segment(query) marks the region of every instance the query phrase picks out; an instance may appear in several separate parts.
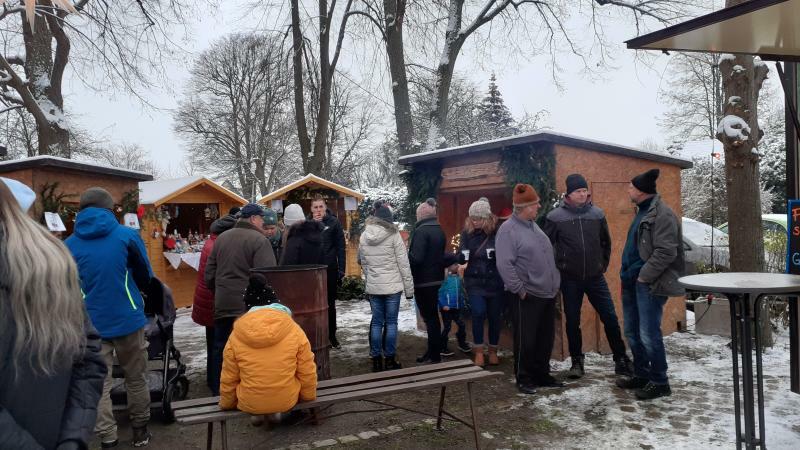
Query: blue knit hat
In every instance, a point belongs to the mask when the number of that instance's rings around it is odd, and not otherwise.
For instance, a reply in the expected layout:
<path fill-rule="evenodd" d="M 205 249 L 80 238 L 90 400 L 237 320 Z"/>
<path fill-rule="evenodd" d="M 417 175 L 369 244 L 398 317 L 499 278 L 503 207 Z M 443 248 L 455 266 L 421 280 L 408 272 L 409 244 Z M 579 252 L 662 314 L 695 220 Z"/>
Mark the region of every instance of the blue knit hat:
<path fill-rule="evenodd" d="M 280 303 L 272 303 L 264 307 L 266 309 L 271 309 L 283 312 L 287 314 L 291 317 L 292 315 L 292 311 L 286 306 Z"/>

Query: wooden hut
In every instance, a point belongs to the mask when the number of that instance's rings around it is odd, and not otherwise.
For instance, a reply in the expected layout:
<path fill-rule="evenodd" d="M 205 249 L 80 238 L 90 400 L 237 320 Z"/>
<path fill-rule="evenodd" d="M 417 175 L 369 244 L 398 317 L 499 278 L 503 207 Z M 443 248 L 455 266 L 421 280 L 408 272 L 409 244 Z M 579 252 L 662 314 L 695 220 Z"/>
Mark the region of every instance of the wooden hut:
<path fill-rule="evenodd" d="M 482 196 L 489 199 L 494 213 L 511 206 L 511 189 L 516 182 L 533 182 L 542 198 L 540 217 L 551 209 L 565 189 L 565 177 L 572 173 L 581 173 L 587 179 L 594 204 L 605 210 L 612 238 L 612 256 L 606 276 L 620 322 L 623 318 L 621 305 L 619 272 L 622 252 L 630 223 L 636 213 L 626 191 L 631 178 L 652 168 L 659 168 L 658 189 L 664 200 L 677 214 L 681 216 L 680 185 L 680 170 L 691 167 L 691 162 L 665 154 L 652 152 L 550 132 L 539 132 L 401 157 L 398 162 L 408 168 L 409 192 L 419 200 L 434 195 L 440 204 L 439 220 L 449 240 L 460 232 L 471 203 Z M 587 300 L 583 306 L 581 323 L 584 351 L 610 352 L 601 322 Z M 666 335 L 685 327 L 685 304 L 683 297 L 670 299 L 664 310 L 662 329 Z M 559 305 L 553 358 L 564 359 L 568 352 L 562 309 Z"/>
<path fill-rule="evenodd" d="M 228 210 L 234 206 L 241 206 L 247 203 L 245 199 L 202 176 L 193 176 L 177 179 L 143 182 L 139 184 L 140 194 L 140 203 L 145 209 L 140 231 L 155 275 L 172 289 L 177 307 L 191 306 L 197 278 L 197 267 L 199 263 L 199 251 L 179 253 L 167 251 L 164 240 L 170 235 L 179 234 L 188 241 L 189 234 L 206 238 L 210 233 L 210 225 L 216 219 L 227 214 Z M 198 249 L 199 245 L 195 245 L 194 251 Z"/>
<path fill-rule="evenodd" d="M 108 190 L 118 208 L 114 211 L 118 218 L 122 217 L 122 205 L 126 202 L 131 202 L 135 206 L 139 182 L 153 179 L 152 175 L 142 172 L 47 155 L 0 162 L 0 176 L 17 180 L 29 186 L 37 195 L 36 202 L 30 212 L 39 221 L 44 212 L 56 212 L 60 214 L 66 228 L 65 237 L 72 233 L 75 215 L 78 209 L 80 194 L 90 187 L 101 187 Z"/>
<path fill-rule="evenodd" d="M 310 214 L 310 207 L 312 199 L 318 194 L 325 198 L 328 207 L 340 220 L 344 229 L 346 244 L 346 267 L 345 274 L 349 276 L 361 276 L 361 271 L 357 261 L 357 254 L 358 240 L 351 236 L 351 229 L 358 221 L 357 204 L 363 200 L 364 194 L 312 174 L 308 174 L 300 179 L 272 192 L 260 199 L 257 203 L 271 207 L 281 215 L 284 208 L 290 204 L 295 203 L 300 205 L 306 214 Z"/>

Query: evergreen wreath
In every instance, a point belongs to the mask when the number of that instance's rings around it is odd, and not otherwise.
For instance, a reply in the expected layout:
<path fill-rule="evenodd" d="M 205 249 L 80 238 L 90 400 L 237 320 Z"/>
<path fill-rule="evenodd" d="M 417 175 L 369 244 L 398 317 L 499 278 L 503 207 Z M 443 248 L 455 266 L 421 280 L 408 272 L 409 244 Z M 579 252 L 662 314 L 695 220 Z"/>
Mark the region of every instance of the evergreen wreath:
<path fill-rule="evenodd" d="M 430 198 L 436 198 L 441 181 L 441 174 L 442 164 L 440 160 L 414 165 L 409 169 L 401 173 L 401 177 L 407 187 L 407 201 L 404 208 L 400 213 L 398 220 L 411 224 L 416 223 L 416 209 L 419 204 Z"/>
<path fill-rule="evenodd" d="M 519 183 L 530 184 L 535 188 L 541 199 L 541 208 L 537 221 L 541 225 L 548 212 L 554 208 L 558 201 L 558 195 L 555 184 L 555 154 L 552 144 L 527 144 L 506 148 L 502 151 L 500 165 L 504 171 L 506 183 L 510 187 L 509 194 L 515 185 Z"/>

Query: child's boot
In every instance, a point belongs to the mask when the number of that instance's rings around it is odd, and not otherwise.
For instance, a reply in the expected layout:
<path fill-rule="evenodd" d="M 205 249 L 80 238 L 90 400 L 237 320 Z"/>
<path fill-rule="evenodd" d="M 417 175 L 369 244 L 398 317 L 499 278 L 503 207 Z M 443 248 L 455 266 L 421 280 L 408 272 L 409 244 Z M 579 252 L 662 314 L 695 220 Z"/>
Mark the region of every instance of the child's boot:
<path fill-rule="evenodd" d="M 481 345 L 475 345 L 474 347 L 473 345 L 474 364 L 481 367 L 484 367 L 485 365 L 483 346 Z"/>
<path fill-rule="evenodd" d="M 496 345 L 489 345 L 488 350 L 489 359 L 488 363 L 490 366 L 494 366 L 499 365 L 498 350 L 498 346 Z"/>

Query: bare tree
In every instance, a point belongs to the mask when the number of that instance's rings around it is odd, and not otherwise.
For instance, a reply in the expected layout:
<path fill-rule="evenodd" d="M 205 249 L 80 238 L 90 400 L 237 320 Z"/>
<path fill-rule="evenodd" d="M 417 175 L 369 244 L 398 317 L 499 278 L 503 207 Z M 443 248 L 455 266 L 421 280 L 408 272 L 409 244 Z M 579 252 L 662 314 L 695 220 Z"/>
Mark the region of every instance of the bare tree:
<path fill-rule="evenodd" d="M 22 108 L 33 117 L 37 133 L 37 153 L 71 157 L 70 126 L 64 112 L 63 79 L 68 65 L 75 69 L 79 80 L 98 89 L 106 85 L 120 86 L 129 92 L 136 93 L 139 86 L 150 84 L 149 69 L 160 66 L 174 47 L 167 31 L 175 24 L 182 23 L 185 13 L 185 2 L 181 0 L 166 2 L 142 0 L 133 4 L 95 0 L 21 0 L 3 3 L 0 18 L 5 30 L 7 54 L 0 54 L 0 101 L 4 112 Z"/>
<path fill-rule="evenodd" d="M 292 143 L 295 135 L 291 117 L 291 95 L 289 73 L 283 59 L 284 49 L 279 35 L 234 34 L 222 38 L 199 56 L 192 69 L 189 83 L 175 116 L 175 130 L 189 142 L 189 152 L 199 168 L 211 171 L 224 178 L 233 179 L 245 197 L 249 198 L 265 194 L 297 175 L 298 165 Z"/>
<path fill-rule="evenodd" d="M 81 159 L 88 159 L 95 162 L 120 168 L 128 169 L 147 173 L 152 175 L 156 179 L 162 178 L 164 174 L 163 170 L 155 164 L 147 151 L 138 144 L 132 143 L 120 143 L 122 144 L 104 145 L 99 145 L 95 148 L 90 157 L 84 157 Z"/>

